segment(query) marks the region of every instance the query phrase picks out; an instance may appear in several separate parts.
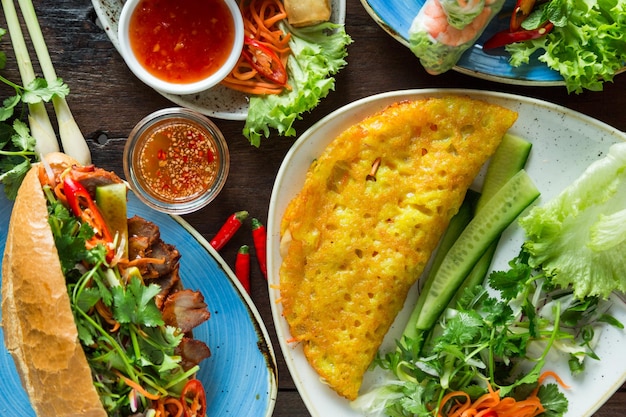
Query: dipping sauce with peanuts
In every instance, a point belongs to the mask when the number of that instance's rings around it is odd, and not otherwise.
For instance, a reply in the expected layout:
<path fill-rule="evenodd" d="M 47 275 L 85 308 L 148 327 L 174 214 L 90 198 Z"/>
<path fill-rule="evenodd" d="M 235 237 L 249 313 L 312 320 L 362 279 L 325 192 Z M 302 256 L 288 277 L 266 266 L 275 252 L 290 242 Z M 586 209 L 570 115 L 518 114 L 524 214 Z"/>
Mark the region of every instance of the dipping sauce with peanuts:
<path fill-rule="evenodd" d="M 216 196 L 224 184 L 228 171 L 229 161 L 228 150 L 221 132 L 208 118 L 187 109 L 177 108 L 163 110 L 149 116 L 137 125 L 129 137 L 125 150 L 124 161 L 126 175 L 132 189 L 144 202 L 162 211 L 173 213 L 180 213 L 194 211 L 205 205 Z"/>

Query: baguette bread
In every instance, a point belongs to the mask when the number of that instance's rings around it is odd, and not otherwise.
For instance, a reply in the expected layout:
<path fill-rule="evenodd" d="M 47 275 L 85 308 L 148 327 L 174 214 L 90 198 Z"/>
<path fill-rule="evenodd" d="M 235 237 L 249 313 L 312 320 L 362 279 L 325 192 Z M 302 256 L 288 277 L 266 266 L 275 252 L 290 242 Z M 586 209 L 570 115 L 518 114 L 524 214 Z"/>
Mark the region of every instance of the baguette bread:
<path fill-rule="evenodd" d="M 2 325 L 4 329 L 5 343 L 14 360 L 23 385 L 29 396 L 33 408 L 38 416 L 62 417 L 69 416 L 98 417 L 107 415 L 92 382 L 91 371 L 80 343 L 53 235 L 49 224 L 46 201 L 38 176 L 38 169 L 31 168 L 19 190 L 11 216 L 2 268 Z M 45 157 L 49 164 L 69 166 L 78 162 L 63 154 L 55 153 Z"/>

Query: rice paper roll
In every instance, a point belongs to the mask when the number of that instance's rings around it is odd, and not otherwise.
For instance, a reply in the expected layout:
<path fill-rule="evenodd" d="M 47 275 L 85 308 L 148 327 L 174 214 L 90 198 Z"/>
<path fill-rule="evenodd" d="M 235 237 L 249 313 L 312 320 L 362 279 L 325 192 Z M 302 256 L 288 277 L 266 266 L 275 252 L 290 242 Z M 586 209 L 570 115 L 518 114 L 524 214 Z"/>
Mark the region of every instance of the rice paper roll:
<path fill-rule="evenodd" d="M 448 19 L 448 23 L 452 26 L 458 29 L 462 29 L 473 21 L 483 11 L 485 4 L 485 0 L 439 0 L 442 7 Z"/>
<path fill-rule="evenodd" d="M 419 58 L 421 63 L 428 73 L 435 75 L 443 73 L 454 67 L 464 52 L 471 47 L 484 31 L 490 21 L 502 9 L 505 0 L 485 0 L 484 6 L 479 14 L 460 30 L 449 23 L 448 17 L 439 0 L 426 0 L 426 1 L 413 21 L 409 31 L 409 46 L 412 52 Z"/>
<path fill-rule="evenodd" d="M 330 20 L 332 12 L 329 0 L 284 0 L 283 3 L 289 24 L 295 27 L 300 27 L 309 26 Z"/>

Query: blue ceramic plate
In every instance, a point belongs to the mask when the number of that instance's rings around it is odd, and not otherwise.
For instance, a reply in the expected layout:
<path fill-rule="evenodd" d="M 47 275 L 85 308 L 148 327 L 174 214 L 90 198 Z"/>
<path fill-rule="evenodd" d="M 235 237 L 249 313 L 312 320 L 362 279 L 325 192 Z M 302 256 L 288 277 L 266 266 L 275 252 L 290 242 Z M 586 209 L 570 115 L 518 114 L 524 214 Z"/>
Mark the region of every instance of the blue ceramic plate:
<path fill-rule="evenodd" d="M 479 78 L 510 84 L 543 86 L 564 85 L 563 79 L 559 73 L 549 68 L 543 63 L 531 57 L 529 64 L 518 67 L 513 67 L 508 63 L 509 55 L 500 48 L 495 51 L 487 53 L 482 48 L 483 43 L 497 32 L 507 29 L 509 23 L 507 10 L 512 10 L 516 0 L 507 0 L 502 10 L 501 15 L 494 18 L 474 45 L 464 53 L 454 69 L 459 72 Z M 414 18 L 426 0 L 361 0 L 362 5 L 370 15 L 384 30 L 401 43 L 408 47 L 408 32 Z"/>
<path fill-rule="evenodd" d="M 210 347 L 212 355 L 201 363 L 198 378 L 203 381 L 206 390 L 209 416 L 270 417 L 274 408 L 277 392 L 277 367 L 270 339 L 258 312 L 229 268 L 203 237 L 179 217 L 159 213 L 142 204 L 134 195 L 130 194 L 128 204 L 129 216 L 136 214 L 156 223 L 160 228 L 162 237 L 165 242 L 175 245 L 182 255 L 180 272 L 185 287 L 202 291 L 212 317 L 206 322 L 194 329 L 194 337 L 204 341 Z M 34 417 L 35 413 L 31 408 L 28 397 L 21 385 L 14 363 L 3 342 L 3 332 L 0 333 L 0 416 L 15 415 L 17 409 L 21 417 Z M 3 190 L 0 186 L 0 253 L 4 253 L 12 204 L 5 198 Z"/>

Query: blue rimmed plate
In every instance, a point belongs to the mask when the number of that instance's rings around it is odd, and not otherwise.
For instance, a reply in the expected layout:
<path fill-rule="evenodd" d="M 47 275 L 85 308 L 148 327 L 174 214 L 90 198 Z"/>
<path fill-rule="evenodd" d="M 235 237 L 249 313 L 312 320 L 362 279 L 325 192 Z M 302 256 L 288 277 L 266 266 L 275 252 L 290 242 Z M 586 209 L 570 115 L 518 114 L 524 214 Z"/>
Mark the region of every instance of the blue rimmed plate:
<path fill-rule="evenodd" d="M 464 53 L 454 69 L 459 72 L 479 78 L 509 84 L 543 86 L 565 85 L 562 76 L 535 58 L 531 57 L 529 64 L 518 67 L 513 67 L 508 63 L 509 55 L 500 48 L 489 53 L 482 50 L 483 43 L 497 32 L 507 29 L 509 24 L 508 14 L 502 15 L 493 19 L 476 43 Z M 408 32 L 412 22 L 426 0 L 361 0 L 362 5 L 371 17 L 388 33 L 399 42 L 408 47 Z M 512 10 L 516 0 L 506 0 L 503 11 Z"/>
<path fill-rule="evenodd" d="M 207 343 L 211 350 L 211 356 L 200 364 L 198 376 L 207 391 L 207 416 L 268 417 L 272 416 L 277 394 L 277 368 L 273 348 L 267 331 L 256 308 L 228 266 L 203 237 L 181 218 L 154 211 L 141 203 L 133 194 L 129 193 L 128 211 L 130 216 L 136 214 L 153 222 L 159 226 L 162 238 L 165 242 L 175 245 L 182 255 L 180 271 L 183 284 L 187 288 L 201 291 L 211 314 L 211 319 L 194 329 L 194 337 Z M 3 334 L 0 330 L 0 415 L 13 415 L 18 410 L 21 417 L 35 417 L 27 395 L 22 387 L 14 363 L 3 342 Z M 0 186 L 0 253 L 4 253 L 12 203 L 6 199 Z"/>

